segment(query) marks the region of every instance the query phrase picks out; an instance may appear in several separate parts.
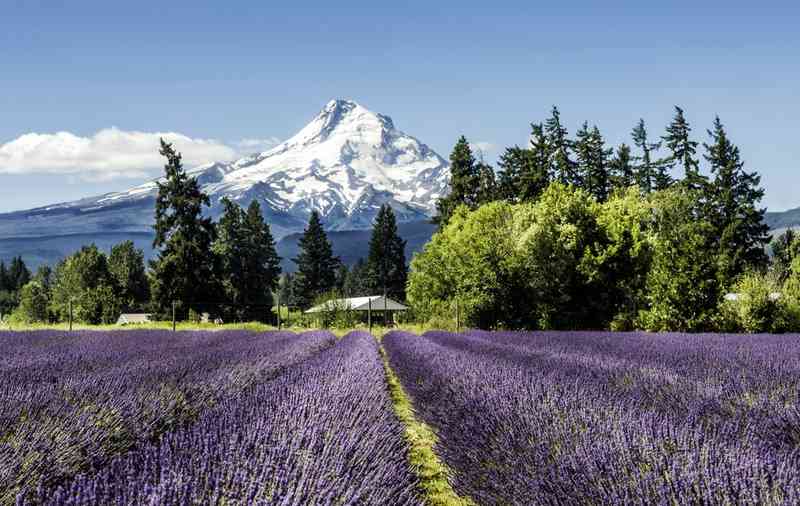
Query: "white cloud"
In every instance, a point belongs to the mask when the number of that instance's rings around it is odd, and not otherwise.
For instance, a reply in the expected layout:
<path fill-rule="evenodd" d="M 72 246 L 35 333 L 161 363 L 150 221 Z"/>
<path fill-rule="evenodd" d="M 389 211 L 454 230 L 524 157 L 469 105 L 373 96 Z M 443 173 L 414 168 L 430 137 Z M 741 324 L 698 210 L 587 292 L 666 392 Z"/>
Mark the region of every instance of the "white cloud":
<path fill-rule="evenodd" d="M 125 131 L 113 127 L 101 130 L 91 136 L 84 137 L 65 132 L 50 134 L 28 133 L 0 146 L 0 174 L 56 174 L 67 175 L 93 181 L 104 181 L 123 178 L 139 179 L 150 176 L 165 163 L 159 152 L 159 138 L 172 143 L 178 151 L 182 153 L 185 166 L 189 168 L 209 162 L 233 160 L 239 155 L 239 150 L 216 140 L 195 138 L 172 132 L 149 132 Z"/>
<path fill-rule="evenodd" d="M 250 153 L 255 152 L 261 152 L 266 151 L 277 145 L 282 141 L 276 137 L 269 137 L 264 139 L 250 138 L 245 138 L 235 143 L 236 147 L 242 152 Z"/>

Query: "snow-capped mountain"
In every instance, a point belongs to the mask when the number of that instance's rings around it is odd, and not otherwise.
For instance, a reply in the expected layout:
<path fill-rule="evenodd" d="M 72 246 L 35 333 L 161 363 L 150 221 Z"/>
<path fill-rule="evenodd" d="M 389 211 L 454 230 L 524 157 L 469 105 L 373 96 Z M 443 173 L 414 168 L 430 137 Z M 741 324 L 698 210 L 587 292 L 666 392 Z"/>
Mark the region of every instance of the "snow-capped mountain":
<path fill-rule="evenodd" d="M 226 196 L 246 207 L 253 200 L 259 201 L 277 239 L 294 232 L 302 231 L 312 210 L 319 211 L 328 230 L 368 229 L 380 205 L 387 203 L 393 207 L 400 222 L 425 220 L 434 214 L 436 201 L 445 191 L 449 170 L 447 162 L 425 144 L 397 129 L 389 117 L 375 113 L 352 101 L 333 100 L 305 127 L 294 136 L 272 149 L 231 162 L 220 162 L 190 169 L 212 201 L 210 215 L 217 217 L 220 211 L 220 200 Z M 126 191 L 31 210 L 0 215 L 0 237 L 28 237 L 76 234 L 150 232 L 157 186 L 154 180 Z"/>

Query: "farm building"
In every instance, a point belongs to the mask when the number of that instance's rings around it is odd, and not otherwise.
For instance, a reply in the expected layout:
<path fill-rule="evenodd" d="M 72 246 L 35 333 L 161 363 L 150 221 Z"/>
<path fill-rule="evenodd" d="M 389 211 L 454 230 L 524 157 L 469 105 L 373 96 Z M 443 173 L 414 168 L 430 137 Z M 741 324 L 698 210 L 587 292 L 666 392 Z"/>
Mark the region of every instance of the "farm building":
<path fill-rule="evenodd" d="M 380 296 L 366 296 L 364 297 L 359 297 L 336 299 L 330 300 L 306 310 L 306 313 L 316 313 L 328 311 L 345 310 L 369 312 L 370 311 L 405 311 L 410 308 L 388 297 Z"/>
<path fill-rule="evenodd" d="M 151 321 L 151 315 L 149 314 L 141 313 L 137 314 L 133 313 L 127 314 L 121 314 L 117 322 L 118 325 L 143 324 Z"/>

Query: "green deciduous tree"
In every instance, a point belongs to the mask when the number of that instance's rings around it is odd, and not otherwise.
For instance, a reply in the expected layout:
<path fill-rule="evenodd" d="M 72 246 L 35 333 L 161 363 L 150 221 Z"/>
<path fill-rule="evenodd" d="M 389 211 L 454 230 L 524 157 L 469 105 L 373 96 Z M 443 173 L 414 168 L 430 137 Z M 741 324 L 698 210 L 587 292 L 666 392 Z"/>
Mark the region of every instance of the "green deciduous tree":
<path fill-rule="evenodd" d="M 48 290 L 38 281 L 31 281 L 20 289 L 19 305 L 14 313 L 15 319 L 26 323 L 49 322 L 49 306 L 50 302 Z"/>
<path fill-rule="evenodd" d="M 407 274 L 405 251 L 406 242 L 398 235 L 396 221 L 394 213 L 389 205 L 382 205 L 374 222 L 371 237 L 369 243 L 369 252 L 367 260 L 368 283 L 369 289 L 373 294 L 382 294 L 400 300 L 405 300 L 405 293 Z"/>
<path fill-rule="evenodd" d="M 51 310 L 59 320 L 65 321 L 69 318 L 71 301 L 74 321 L 90 324 L 113 323 L 117 319 L 121 311 L 122 301 L 118 295 L 115 281 L 109 269 L 106 255 L 92 243 L 63 260 L 57 267 L 52 289 Z"/>
<path fill-rule="evenodd" d="M 717 275 L 715 230 L 712 224 L 694 216 L 695 203 L 699 195 L 680 186 L 668 191 L 655 194 L 653 198 L 653 257 L 646 284 L 648 309 L 640 313 L 639 326 L 648 330 L 699 331 L 713 329 L 716 308 L 721 295 Z"/>
<path fill-rule="evenodd" d="M 297 271 L 294 277 L 294 293 L 296 304 L 302 308 L 308 308 L 317 297 L 336 288 L 336 273 L 340 260 L 333 256 L 331 245 L 323 228 L 319 215 L 316 211 L 312 211 L 309 221 L 299 242 L 299 255 L 292 260 L 297 264 Z"/>
<path fill-rule="evenodd" d="M 108 260 L 108 267 L 116 287 L 118 295 L 124 305 L 128 307 L 141 308 L 149 301 L 149 287 L 146 272 L 143 251 L 135 247 L 133 241 L 126 241 L 112 247 Z"/>
<path fill-rule="evenodd" d="M 156 259 L 151 263 L 152 297 L 156 311 L 166 315 L 173 302 L 177 302 L 180 311 L 185 315 L 189 309 L 202 310 L 201 303 L 217 301 L 219 292 L 215 285 L 215 267 L 211 247 L 215 234 L 213 222 L 202 214 L 203 206 L 208 206 L 210 202 L 208 196 L 202 192 L 196 179 L 188 176 L 183 168 L 180 154 L 175 151 L 171 145 L 161 140 L 160 152 L 167 160 L 165 167 L 165 179 L 159 182 L 155 213 L 155 237 L 153 245 L 158 251 Z"/>

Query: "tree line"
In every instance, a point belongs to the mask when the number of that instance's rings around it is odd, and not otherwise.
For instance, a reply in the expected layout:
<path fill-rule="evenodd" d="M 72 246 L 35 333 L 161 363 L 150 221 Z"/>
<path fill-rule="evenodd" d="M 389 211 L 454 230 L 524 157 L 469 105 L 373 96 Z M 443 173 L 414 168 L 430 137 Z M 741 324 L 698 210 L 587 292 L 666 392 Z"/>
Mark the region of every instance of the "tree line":
<path fill-rule="evenodd" d="M 270 226 L 264 219 L 260 204 L 255 199 L 244 209 L 228 198 L 221 199 L 222 213 L 216 222 L 203 214 L 211 202 L 196 179 L 189 176 L 183 167 L 181 154 L 162 140 L 159 153 L 166 158 L 164 178 L 159 181 L 155 207 L 155 258 L 146 264 L 143 252 L 129 240 L 113 247 L 108 255 L 93 244 L 85 246 L 59 263 L 54 270 L 44 265 L 33 278 L 20 258 L 15 258 L 8 268 L 0 262 L 0 301 L 4 315 L 13 310 L 13 318 L 22 322 L 59 322 L 72 317 L 74 321 L 94 324 L 115 322 L 121 312 L 148 312 L 166 320 L 174 310 L 178 319 L 197 318 L 204 313 L 230 321 L 272 321 L 276 295 L 282 296 L 282 302 L 305 310 L 320 299 L 335 294 L 358 295 L 385 294 L 404 299 L 406 276 L 405 243 L 398 235 L 394 213 L 389 205 L 382 206 L 375 220 L 368 258 L 349 269 L 334 255 L 319 214 L 313 211 L 300 241 L 295 273 L 281 275 L 280 260 Z"/>
<path fill-rule="evenodd" d="M 800 274 L 800 264 L 791 269 L 800 244 L 792 235 L 779 237 L 773 245 L 776 260 L 771 264 L 765 247 L 770 239 L 760 202 L 764 194 L 758 173 L 746 169 L 738 147 L 732 141 L 718 116 L 712 123 L 704 143 L 695 139 L 682 109 L 676 106 L 673 119 L 659 138 L 651 137 L 642 119 L 631 130 L 631 143 L 609 148 L 598 127 L 586 123 L 571 137 L 555 107 L 547 120 L 532 124 L 528 147 L 508 147 L 500 157 L 497 170 L 475 158 L 466 137 L 459 138 L 451 155 L 450 193 L 438 203 L 440 230 L 412 262 L 408 288 L 409 300 L 423 319 L 452 314 L 454 304 L 459 304 L 469 324 L 481 327 L 536 328 L 596 328 L 668 330 L 749 330 L 776 331 L 800 328 L 800 291 L 792 292 L 791 284 Z"/>

